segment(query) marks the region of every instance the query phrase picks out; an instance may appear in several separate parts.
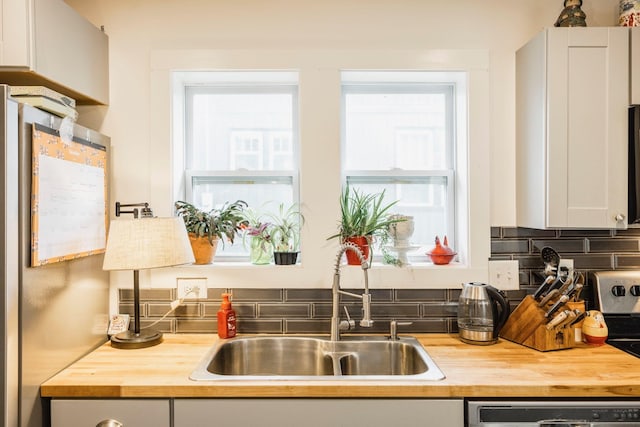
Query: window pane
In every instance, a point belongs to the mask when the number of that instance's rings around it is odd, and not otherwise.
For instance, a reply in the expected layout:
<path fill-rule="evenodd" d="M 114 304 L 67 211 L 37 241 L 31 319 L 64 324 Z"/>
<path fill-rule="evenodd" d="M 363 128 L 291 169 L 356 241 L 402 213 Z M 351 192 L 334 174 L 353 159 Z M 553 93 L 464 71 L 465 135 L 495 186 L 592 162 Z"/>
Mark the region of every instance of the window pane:
<path fill-rule="evenodd" d="M 278 201 L 287 204 L 291 204 L 293 200 L 292 185 L 292 179 L 288 177 L 266 179 L 261 177 L 254 178 L 204 177 L 193 177 L 193 203 L 207 210 L 220 206 L 227 201 L 243 200 L 253 207 L 261 206 L 268 201 Z"/>
<path fill-rule="evenodd" d="M 343 109 L 343 174 L 349 184 L 367 194 L 373 194 L 385 191 L 385 202 L 399 201 L 393 207 L 391 213 L 414 216 L 414 233 L 410 240 L 411 246 L 432 247 L 435 236 L 447 235 L 451 241 L 455 241 L 455 188 L 453 178 L 455 174 L 454 152 L 455 136 L 454 96 L 458 81 L 455 75 L 444 73 L 389 71 L 351 71 L 342 73 Z M 408 255 L 422 257 L 418 260 L 426 260 L 423 250 Z"/>
<path fill-rule="evenodd" d="M 225 202 L 244 201 L 253 209 L 275 211 L 281 202 L 288 206 L 298 201 L 298 126 L 297 121 L 298 73 L 291 71 L 202 71 L 198 72 L 177 72 L 176 80 L 184 94 L 184 128 L 185 199 L 193 204 L 206 210 L 221 207 Z M 247 261 L 248 255 L 240 240 L 234 245 L 219 246 L 217 255 L 230 259 Z"/>
<path fill-rule="evenodd" d="M 220 207 L 226 202 L 233 202 L 237 200 L 243 200 L 252 208 L 276 213 L 280 202 L 288 206 L 293 202 L 292 181 L 290 177 L 267 178 L 257 177 L 253 178 L 219 177 L 195 177 L 192 179 L 193 185 L 193 204 L 207 210 Z M 217 250 L 217 255 L 228 256 L 248 256 L 248 251 L 243 245 L 240 236 L 234 245 L 226 244 L 224 248 L 220 244 Z"/>
<path fill-rule="evenodd" d="M 292 170 L 294 164 L 292 147 L 293 135 L 293 89 L 287 88 L 288 93 L 267 93 L 259 92 L 247 93 L 239 88 L 217 89 L 189 88 L 191 112 L 188 138 L 189 142 L 187 156 L 188 168 L 200 170 L 272 170 L 277 169 Z"/>
<path fill-rule="evenodd" d="M 395 168 L 418 170 L 441 169 L 451 168 L 446 146 L 447 112 L 447 97 L 442 93 L 405 93 L 401 90 L 396 93 L 378 91 L 374 88 L 366 88 L 369 93 L 358 93 L 365 89 L 356 90 L 345 86 L 345 111 L 346 169 L 389 170 Z"/>
<path fill-rule="evenodd" d="M 390 213 L 394 213 L 413 216 L 415 224 L 413 236 L 410 240 L 413 245 L 426 246 L 432 246 L 435 235 L 442 236 L 447 234 L 448 218 L 447 177 L 424 177 L 400 178 L 348 177 L 347 181 L 353 188 L 366 193 L 378 193 L 385 190 L 385 205 L 399 199 L 399 202 L 391 208 Z"/>

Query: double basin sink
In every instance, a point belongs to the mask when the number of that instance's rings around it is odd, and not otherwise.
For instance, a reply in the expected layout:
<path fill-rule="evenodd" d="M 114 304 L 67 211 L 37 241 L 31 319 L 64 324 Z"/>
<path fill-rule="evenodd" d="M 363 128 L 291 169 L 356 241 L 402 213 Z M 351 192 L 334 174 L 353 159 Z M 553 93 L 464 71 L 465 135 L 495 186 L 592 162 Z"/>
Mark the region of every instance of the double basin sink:
<path fill-rule="evenodd" d="M 327 338 L 308 336 L 285 336 L 280 335 L 240 337 L 218 341 L 209 351 L 189 377 L 195 381 L 212 380 L 338 380 L 342 379 L 359 380 L 441 380 L 445 376 L 418 341 L 412 337 L 400 337 L 395 340 L 380 336 L 343 336 L 340 341 L 332 341 Z"/>

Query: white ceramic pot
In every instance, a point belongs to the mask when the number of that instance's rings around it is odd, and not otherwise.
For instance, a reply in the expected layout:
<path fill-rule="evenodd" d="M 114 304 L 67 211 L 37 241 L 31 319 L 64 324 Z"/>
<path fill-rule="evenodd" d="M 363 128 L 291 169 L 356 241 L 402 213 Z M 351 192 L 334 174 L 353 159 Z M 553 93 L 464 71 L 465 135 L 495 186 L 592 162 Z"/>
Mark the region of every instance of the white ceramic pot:
<path fill-rule="evenodd" d="M 405 219 L 405 221 L 395 223 L 390 225 L 390 234 L 394 241 L 394 247 L 409 247 L 410 245 L 409 239 L 413 235 L 414 229 L 414 221 L 413 216 L 399 215 L 394 215 L 393 218 L 396 219 Z"/>

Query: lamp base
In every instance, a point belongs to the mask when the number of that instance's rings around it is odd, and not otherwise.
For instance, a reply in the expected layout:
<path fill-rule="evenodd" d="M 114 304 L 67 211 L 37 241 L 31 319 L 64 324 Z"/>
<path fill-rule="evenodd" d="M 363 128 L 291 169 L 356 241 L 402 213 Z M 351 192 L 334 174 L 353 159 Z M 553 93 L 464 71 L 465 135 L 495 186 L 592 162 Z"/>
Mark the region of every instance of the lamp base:
<path fill-rule="evenodd" d="M 134 332 L 128 330 L 111 337 L 111 344 L 113 348 L 128 349 L 136 349 L 150 347 L 158 344 L 162 342 L 162 332 L 151 330 L 144 330 L 137 334 Z"/>

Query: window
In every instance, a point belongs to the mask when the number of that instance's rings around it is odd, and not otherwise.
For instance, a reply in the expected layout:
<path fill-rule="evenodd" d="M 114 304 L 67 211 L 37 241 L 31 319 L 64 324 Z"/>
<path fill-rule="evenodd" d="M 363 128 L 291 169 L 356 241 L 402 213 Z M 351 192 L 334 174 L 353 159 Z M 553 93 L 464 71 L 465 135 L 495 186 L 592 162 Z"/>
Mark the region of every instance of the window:
<path fill-rule="evenodd" d="M 448 236 L 450 241 L 455 241 L 455 166 L 456 125 L 455 93 L 463 76 L 456 73 L 348 71 L 342 73 L 343 169 L 344 179 L 353 187 L 368 193 L 385 191 L 386 203 L 398 200 L 392 212 L 414 217 L 415 229 L 411 243 L 417 247 L 431 247 L 435 236 Z M 423 252 L 413 257 L 420 260 L 425 257 Z"/>
<path fill-rule="evenodd" d="M 306 220 L 301 232 L 302 262 L 293 268 L 249 267 L 223 261 L 236 260 L 226 252 L 239 249 L 238 260 L 248 260 L 241 242 L 225 248 L 225 255 L 218 253 L 211 267 L 202 266 L 154 270 L 152 274 L 169 282 L 178 277 L 206 277 L 210 287 L 317 288 L 330 287 L 338 241 L 326 239 L 337 231 L 340 187 L 347 180 L 370 191 L 386 190 L 390 198 L 402 199 L 402 210 L 419 212 L 427 226 L 435 226 L 434 231 L 421 232 L 427 249 L 433 246 L 433 235 L 447 233 L 450 245 L 458 252 L 458 264 L 437 267 L 416 255 L 406 269 L 377 264 L 369 273 L 369 285 L 374 288 L 454 288 L 463 282 L 487 280 L 490 251 L 490 170 L 491 76 L 488 50 L 295 49 L 290 52 L 270 49 L 161 50 L 152 54 L 150 103 L 152 124 L 149 130 L 155 148 L 148 152 L 154 210 L 159 215 L 170 214 L 174 202 L 188 196 L 212 206 L 227 199 L 258 198 L 300 202 Z M 186 146 L 214 131 L 205 127 L 196 135 L 191 129 L 190 97 L 199 91 L 204 94 L 237 92 L 291 94 L 291 121 L 284 124 L 272 119 L 270 125 L 239 123 L 230 131 L 225 150 L 216 148 L 206 154 L 195 154 Z M 384 136 L 383 145 L 375 146 L 383 130 L 361 138 L 356 148 L 347 153 L 344 86 L 358 96 L 375 96 L 376 89 L 403 87 L 402 96 L 415 109 L 445 105 L 450 122 L 436 111 L 430 111 L 428 120 L 397 121 Z M 343 268 L 341 272 L 343 284 L 358 287 L 363 278 L 359 268 Z M 358 150 L 370 151 L 376 161 L 351 159 Z M 191 164 L 193 160 L 224 161 L 224 166 Z M 428 96 L 431 106 L 420 99 Z M 249 203 L 260 207 L 260 200 Z"/>
<path fill-rule="evenodd" d="M 297 119 L 297 74 L 292 72 L 262 72 L 258 71 L 218 72 L 208 72 L 180 73 L 183 82 L 185 110 L 185 191 L 187 201 L 205 209 L 217 207 L 228 201 L 243 200 L 253 207 L 272 206 L 273 210 L 281 203 L 289 204 L 298 200 Z M 242 257 L 247 255 L 246 249 L 241 245 L 219 247 L 216 257 Z M 270 201 L 276 201 L 268 206 L 264 204 Z"/>

